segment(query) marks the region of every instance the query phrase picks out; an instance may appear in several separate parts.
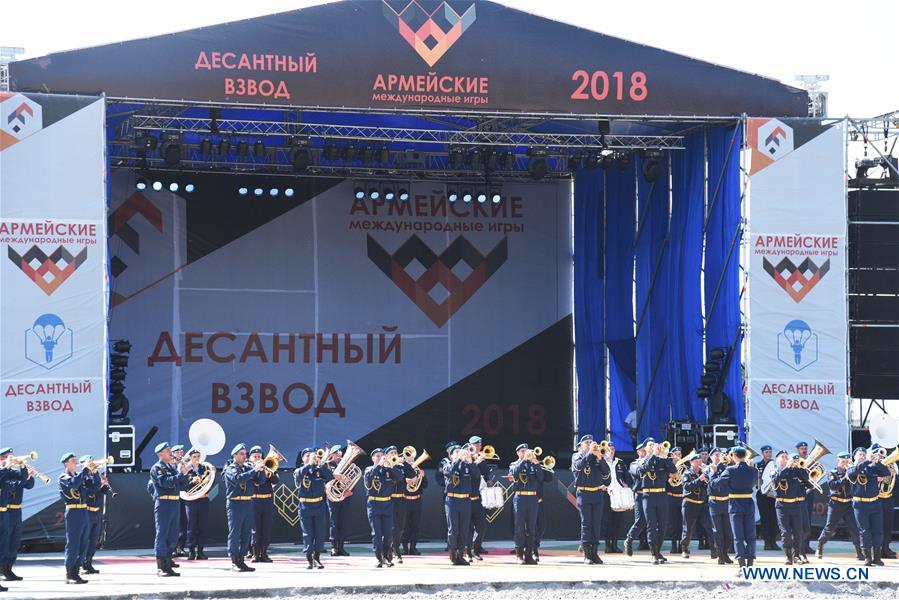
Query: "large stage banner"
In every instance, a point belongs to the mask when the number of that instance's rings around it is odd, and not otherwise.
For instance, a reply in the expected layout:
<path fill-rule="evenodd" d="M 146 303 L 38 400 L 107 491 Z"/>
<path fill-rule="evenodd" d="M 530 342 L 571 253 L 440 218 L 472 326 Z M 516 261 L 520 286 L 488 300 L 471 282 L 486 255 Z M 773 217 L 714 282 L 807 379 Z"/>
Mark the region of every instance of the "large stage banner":
<path fill-rule="evenodd" d="M 332 179 L 197 175 L 192 193 L 135 188 L 136 173 L 122 170 L 113 173 L 110 242 L 113 265 L 111 335 L 134 344 L 125 388 L 138 441 L 156 425 L 156 440 L 189 443 L 189 428 L 198 419 L 212 419 L 224 428 L 228 449 L 238 442 L 275 446 L 292 461 L 301 447 L 357 441 L 364 449 L 389 444 L 423 446 L 438 461 L 445 442 L 481 434 L 506 460 L 521 440 L 570 453 L 572 432 L 571 183 L 503 183 L 497 204 L 491 200 L 464 202 L 462 184 L 458 201 L 450 202 L 443 182 L 386 183 Z M 370 189 L 388 191 L 408 190 L 408 200 L 370 200 Z M 143 452 L 144 466 L 153 459 L 151 450 Z"/>
<path fill-rule="evenodd" d="M 105 114 L 103 98 L 0 93 L 0 394 L 0 446 L 11 447 L 17 456 L 36 450 L 39 457 L 30 464 L 54 479 L 62 470 L 59 458 L 66 451 L 103 457 L 106 437 L 106 316 L 107 310 Z M 52 504 L 59 496 L 55 481 L 47 486 L 39 482 L 26 494 L 22 515 L 26 518 Z"/>
<path fill-rule="evenodd" d="M 748 119 L 748 133 L 750 160 L 750 356 L 748 377 L 749 397 L 750 444 L 756 448 L 766 443 L 792 451 L 797 441 L 819 440 L 835 454 L 849 445 L 847 378 L 846 226 L 847 208 L 845 179 L 844 126 L 797 120 Z"/>

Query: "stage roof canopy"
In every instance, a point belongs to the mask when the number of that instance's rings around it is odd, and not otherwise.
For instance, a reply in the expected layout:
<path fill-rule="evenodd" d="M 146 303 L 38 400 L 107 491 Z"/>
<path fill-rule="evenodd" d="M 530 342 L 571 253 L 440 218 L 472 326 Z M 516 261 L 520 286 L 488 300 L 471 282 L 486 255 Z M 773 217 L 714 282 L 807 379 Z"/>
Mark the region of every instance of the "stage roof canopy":
<path fill-rule="evenodd" d="M 10 64 L 11 90 L 90 94 L 102 93 L 115 98 L 173 100 L 193 103 L 279 105 L 307 108 L 470 114 L 511 113 L 584 116 L 649 115 L 685 117 L 753 115 L 764 116 L 806 116 L 807 93 L 776 81 L 543 18 L 493 2 L 464 0 L 346 0 L 294 11 L 149 38 L 53 54 Z"/>

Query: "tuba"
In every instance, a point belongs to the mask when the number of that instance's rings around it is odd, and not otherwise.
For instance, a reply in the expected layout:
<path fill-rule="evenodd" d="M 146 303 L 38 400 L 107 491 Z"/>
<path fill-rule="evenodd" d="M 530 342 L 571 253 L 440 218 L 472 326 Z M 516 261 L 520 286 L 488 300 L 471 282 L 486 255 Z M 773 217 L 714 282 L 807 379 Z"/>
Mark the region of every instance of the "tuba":
<path fill-rule="evenodd" d="M 879 495 L 887 497 L 891 497 L 893 493 L 896 482 L 897 476 L 899 476 L 899 470 L 896 463 L 899 462 L 899 446 L 893 452 L 881 460 L 881 464 L 888 467 L 892 474 L 883 478 L 885 479 L 880 483 Z"/>
<path fill-rule="evenodd" d="M 362 471 L 357 465 L 353 464 L 355 460 L 365 453 L 360 447 L 351 441 L 347 440 L 347 449 L 340 461 L 334 470 L 335 479 L 326 483 L 326 495 L 329 500 L 333 502 L 339 502 L 343 501 L 362 477 Z M 337 475 L 343 476 L 338 480 Z"/>
<path fill-rule="evenodd" d="M 179 494 L 182 500 L 189 501 L 197 500 L 206 496 L 209 492 L 214 484 L 216 469 L 211 463 L 201 460 L 200 465 L 204 466 L 206 470 L 200 477 L 200 481 L 191 485 L 187 490 L 182 490 Z"/>
<path fill-rule="evenodd" d="M 677 472 L 669 476 L 669 484 L 673 487 L 678 487 L 683 484 L 683 476 L 689 464 L 698 454 L 695 449 L 686 456 L 682 458 L 675 463 L 675 467 L 677 468 Z"/>
<path fill-rule="evenodd" d="M 270 443 L 269 452 L 263 459 L 263 466 L 264 470 L 269 476 L 277 472 L 278 469 L 281 462 L 285 462 L 286 458 L 272 445 Z"/>
<path fill-rule="evenodd" d="M 819 461 L 823 456 L 830 454 L 830 450 L 815 438 L 815 443 L 813 448 L 806 459 L 799 459 L 798 466 L 807 470 L 810 483 L 819 494 L 823 494 L 823 490 L 821 483 L 826 474 L 824 467 Z"/>
<path fill-rule="evenodd" d="M 420 487 L 425 474 L 424 470 L 419 468 L 422 463 L 431 458 L 426 450 L 423 450 L 422 452 L 412 464 L 412 466 L 417 472 L 416 477 L 407 484 L 407 490 L 412 493 L 417 493 Z"/>

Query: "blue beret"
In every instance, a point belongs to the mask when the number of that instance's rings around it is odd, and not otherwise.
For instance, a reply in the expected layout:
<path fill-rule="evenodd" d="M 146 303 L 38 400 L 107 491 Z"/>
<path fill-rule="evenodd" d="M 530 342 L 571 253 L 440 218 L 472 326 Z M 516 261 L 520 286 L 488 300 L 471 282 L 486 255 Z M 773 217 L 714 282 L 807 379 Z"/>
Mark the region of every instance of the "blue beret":
<path fill-rule="evenodd" d="M 739 446 L 734 446 L 731 450 L 732 453 L 737 455 L 741 457 L 745 455 L 747 451 L 744 447 L 737 445 Z"/>
<path fill-rule="evenodd" d="M 607 443 L 608 446 L 613 447 L 615 446 L 613 442 L 614 441 L 609 440 Z"/>
<path fill-rule="evenodd" d="M 584 435 L 580 438 L 579 443 L 582 443 L 588 441 L 593 441 L 594 437 L 589 434 L 585 434 L 587 435 Z"/>
<path fill-rule="evenodd" d="M 92 456 L 88 454 L 84 455 L 83 455 L 79 458 L 79 462 L 84 463 L 90 461 L 92 458 Z"/>
<path fill-rule="evenodd" d="M 720 453 L 723 451 L 718 447 L 713 447 L 709 449 L 709 454 Z"/>
<path fill-rule="evenodd" d="M 233 447 L 231 451 L 230 455 L 233 456 L 237 454 L 241 451 L 245 451 L 247 446 L 243 443 L 239 443 Z"/>
<path fill-rule="evenodd" d="M 517 452 L 523 449 L 527 450 L 528 448 L 529 450 L 528 444 L 524 443 L 522 443 L 517 446 L 516 447 L 515 451 Z"/>
<path fill-rule="evenodd" d="M 863 447 L 856 447 L 853 451 L 853 455 L 858 453 L 861 452 L 867 452 L 867 449 Z"/>
<path fill-rule="evenodd" d="M 330 453 L 342 452 L 342 446 L 338 445 L 333 445 L 330 449 Z"/>
<path fill-rule="evenodd" d="M 697 449 L 697 452 L 701 453 L 706 452 L 704 453 L 709 453 L 709 448 L 704 446 Z"/>
<path fill-rule="evenodd" d="M 253 445 L 250 449 L 248 453 L 251 454 L 258 452 L 258 453 L 262 453 L 262 447 L 258 445 Z"/>
<path fill-rule="evenodd" d="M 652 437 L 647 437 L 643 442 L 644 445 L 651 443 L 655 443 L 655 439 Z"/>
<path fill-rule="evenodd" d="M 806 447 L 808 446 L 807 442 L 803 441 L 800 441 L 796 443 L 795 447 L 798 449 L 799 447 L 806 446 Z"/>
<path fill-rule="evenodd" d="M 767 451 L 772 450 L 772 447 L 769 445 L 763 445 L 760 450 L 763 452 Z"/>
<path fill-rule="evenodd" d="M 190 457 L 190 455 L 199 454 L 203 454 L 196 448 L 192 447 L 187 453 Z"/>
<path fill-rule="evenodd" d="M 310 447 L 305 447 L 301 452 L 301 456 L 305 457 L 307 453 L 315 452 L 315 449 L 314 449 Z"/>
<path fill-rule="evenodd" d="M 385 453 L 394 452 L 398 452 L 398 450 L 396 446 L 394 445 L 393 445 L 386 447 L 384 450 Z"/>
<path fill-rule="evenodd" d="M 776 453 L 775 457 L 779 456 L 782 454 L 787 455 L 789 456 L 786 450 L 782 449 Z"/>
<path fill-rule="evenodd" d="M 479 436 L 471 436 L 468 441 L 469 444 L 474 444 L 481 443 L 483 439 Z"/>
<path fill-rule="evenodd" d="M 180 444 L 178 444 L 171 446 L 171 448 L 172 452 L 181 451 L 185 450 L 184 449 L 184 445 Z"/>
<path fill-rule="evenodd" d="M 682 450 L 680 446 L 676 446 L 672 448 L 671 447 L 670 452 L 681 452 Z"/>
<path fill-rule="evenodd" d="M 799 459 L 800 457 L 798 453 L 794 453 L 790 455 L 790 459 L 795 460 Z"/>
<path fill-rule="evenodd" d="M 701 455 L 697 454 L 690 460 L 702 460 L 702 459 Z"/>
<path fill-rule="evenodd" d="M 839 458 L 846 458 L 846 459 L 850 458 L 850 454 L 847 452 L 844 451 L 837 454 L 838 459 Z"/>
<path fill-rule="evenodd" d="M 70 452 L 63 454 L 61 457 L 60 462 L 64 464 L 65 463 L 69 460 L 73 458 L 75 458 L 75 454 L 71 452 Z"/>
<path fill-rule="evenodd" d="M 169 446 L 168 442 L 161 442 L 155 446 L 155 448 L 154 452 L 158 454 L 159 453 L 168 448 L 169 448 Z"/>
<path fill-rule="evenodd" d="M 453 452 L 457 450 L 461 450 L 462 448 L 463 447 L 457 444 L 450 449 L 451 452 Z"/>
<path fill-rule="evenodd" d="M 645 447 L 645 443 L 640 442 L 635 448 L 635 450 L 639 450 L 644 448 Z"/>
<path fill-rule="evenodd" d="M 448 450 L 453 447 L 459 445 L 454 441 L 450 441 L 446 443 L 445 448 L 447 450 Z"/>
<path fill-rule="evenodd" d="M 7 454 L 12 453 L 12 448 L 8 447 L 3 447 L 5 448 L 0 448 L 0 456 Z"/>
<path fill-rule="evenodd" d="M 380 453 L 384 453 L 383 449 L 379 447 L 377 448 L 373 448 L 371 451 L 371 455 L 374 455 Z"/>
<path fill-rule="evenodd" d="M 873 451 L 879 450 L 881 448 L 880 444 L 875 442 L 875 443 L 871 444 L 873 445 L 869 448 Z"/>

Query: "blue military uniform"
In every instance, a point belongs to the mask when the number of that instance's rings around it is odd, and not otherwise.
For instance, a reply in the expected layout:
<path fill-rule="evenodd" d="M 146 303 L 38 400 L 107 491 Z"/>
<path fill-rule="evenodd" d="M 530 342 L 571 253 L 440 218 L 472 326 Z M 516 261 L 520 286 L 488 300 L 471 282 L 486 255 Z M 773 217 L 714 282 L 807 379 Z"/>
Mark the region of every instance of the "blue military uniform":
<path fill-rule="evenodd" d="M 323 568 L 319 557 L 323 550 L 328 529 L 328 515 L 326 509 L 326 483 L 334 478 L 331 469 L 325 465 L 307 464 L 295 471 L 294 475 L 295 483 L 300 503 L 299 508 L 300 518 L 305 540 L 304 550 L 308 563 L 308 570 L 314 567 Z M 310 447 L 303 451 L 304 455 L 314 451 Z"/>
<path fill-rule="evenodd" d="M 611 479 L 611 469 L 606 461 L 589 452 L 577 452 L 572 455 L 571 468 L 574 475 L 574 483 L 576 491 L 576 500 L 581 522 L 580 540 L 584 555 L 585 562 L 592 564 L 603 564 L 598 556 L 596 546 L 601 538 L 602 518 L 608 496 L 604 493 Z M 593 442 L 592 436 L 587 435 L 580 438 L 580 443 Z"/>
<path fill-rule="evenodd" d="M 777 520 L 783 542 L 783 549 L 787 559 L 787 564 L 791 564 L 795 561 L 802 563 L 808 562 L 804 555 L 804 536 L 805 532 L 804 505 L 806 498 L 806 486 L 808 482 L 808 472 L 805 468 L 791 467 L 786 467 L 775 472 L 772 482 L 775 490 L 775 507 Z M 798 454 L 793 456 L 798 459 Z"/>
<path fill-rule="evenodd" d="M 756 556 L 755 540 L 756 542 L 754 489 L 758 482 L 758 470 L 744 462 L 740 463 L 727 467 L 721 476 L 722 488 L 728 490 L 729 502 L 729 514 L 734 541 L 735 554 L 741 566 L 751 566 Z M 735 455 L 745 454 L 746 450 L 741 447 L 735 447 L 732 451 Z"/>
<path fill-rule="evenodd" d="M 327 503 L 330 524 L 329 535 L 332 545 L 331 556 L 349 556 L 349 554 L 345 549 L 345 542 L 347 535 L 347 525 L 349 518 L 349 513 L 353 491 L 347 490 L 342 500 L 335 502 L 328 500 Z M 327 464 L 332 471 L 332 474 L 340 462 L 333 457 L 336 452 L 341 452 L 345 453 L 347 449 L 336 445 L 330 449 L 332 457 Z"/>
<path fill-rule="evenodd" d="M 864 560 L 864 556 L 861 550 L 858 528 L 852 506 L 851 485 L 847 477 L 848 468 L 844 469 L 837 467 L 832 470 L 828 482 L 829 495 L 826 523 L 819 536 L 816 554 L 818 558 L 822 558 L 824 545 L 834 537 L 837 528 L 841 522 L 846 525 L 855 548 L 858 559 Z M 848 452 L 843 452 L 838 455 L 839 458 L 851 458 Z"/>
<path fill-rule="evenodd" d="M 878 477 L 887 477 L 891 471 L 885 466 L 879 463 L 875 463 L 865 458 L 848 469 L 847 476 L 852 486 L 851 489 L 854 512 L 859 531 L 861 547 L 865 556 L 865 565 L 869 566 L 873 564 L 882 565 L 881 555 L 884 534 L 883 527 L 883 516 L 878 502 L 879 490 Z M 862 449 L 857 449 L 856 454 Z"/>
<path fill-rule="evenodd" d="M 250 550 L 253 556 L 252 562 L 273 562 L 268 555 L 268 547 L 271 543 L 272 529 L 274 520 L 275 510 L 273 497 L 274 493 L 274 487 L 279 481 L 279 476 L 277 472 L 270 473 L 264 472 L 262 480 L 256 482 L 253 497 L 253 526 L 251 536 L 251 546 Z M 258 445 L 251 449 L 250 454 L 257 452 L 261 453 L 262 449 Z"/>
<path fill-rule="evenodd" d="M 244 557 L 248 551 L 253 521 L 253 496 L 255 492 L 255 485 L 262 482 L 265 477 L 264 471 L 257 471 L 245 462 L 242 466 L 236 461 L 232 461 L 223 468 L 223 477 L 225 486 L 226 512 L 228 523 L 228 551 L 233 565 L 232 570 L 241 571 L 250 571 L 255 570 L 245 564 Z M 231 457 L 246 449 L 245 444 L 238 444 L 231 452 Z"/>
<path fill-rule="evenodd" d="M 537 564 L 533 556 L 538 505 L 537 500 L 537 482 L 538 476 L 542 478 L 542 474 L 538 473 L 541 468 L 528 459 L 520 459 L 510 465 L 509 473 L 512 477 L 514 494 L 513 501 L 515 512 L 515 534 L 514 539 L 517 552 L 522 564 Z"/>
<path fill-rule="evenodd" d="M 58 480 L 60 495 L 65 505 L 65 525 L 66 531 L 65 564 L 67 571 L 67 582 L 84 583 L 78 573 L 86 555 L 88 545 L 89 521 L 85 499 L 95 485 L 87 467 L 83 467 L 80 472 L 69 474 L 67 470 L 61 474 Z M 64 465 L 69 459 L 74 458 L 74 454 L 68 453 L 62 457 L 61 461 Z"/>
<path fill-rule="evenodd" d="M 189 549 L 188 559 L 207 560 L 204 550 L 207 536 L 207 528 L 210 500 L 207 493 L 196 499 L 184 502 L 187 515 L 187 535 L 186 542 Z M 187 474 L 188 479 L 201 478 L 206 474 L 207 467 L 200 463 L 195 467 L 191 466 L 191 470 Z M 200 454 L 198 450 L 192 448 L 187 455 Z"/>
<path fill-rule="evenodd" d="M 443 472 L 445 480 L 445 511 L 448 533 L 448 544 L 451 562 L 456 565 L 468 564 L 462 556 L 466 543 L 466 539 L 470 525 L 471 502 L 470 498 L 471 491 L 473 463 L 457 459 L 451 462 L 447 461 L 444 465 Z"/>
<path fill-rule="evenodd" d="M 372 532 L 372 545 L 378 562 L 377 567 L 381 567 L 385 564 L 392 567 L 392 562 L 385 560 L 385 552 L 389 547 L 392 541 L 393 517 L 392 496 L 394 489 L 394 473 L 392 468 L 375 464 L 364 470 L 363 481 L 368 494 L 367 503 L 367 514 Z M 376 454 L 382 453 L 381 449 L 374 449 L 371 453 L 373 459 Z"/>
<path fill-rule="evenodd" d="M 728 465 L 723 462 L 706 466 L 705 471 L 709 480 L 708 491 L 709 495 L 708 504 L 712 526 L 710 540 L 710 548 L 713 544 L 718 554 L 718 564 L 729 564 L 733 563 L 728 554 L 728 549 L 732 541 L 732 530 L 729 515 L 729 491 L 725 482 L 721 479 Z M 716 447 L 711 453 L 720 452 Z"/>
<path fill-rule="evenodd" d="M 642 459 L 638 459 L 630 463 L 628 472 L 633 482 L 633 490 L 635 499 L 634 508 L 634 522 L 628 531 L 625 540 L 625 551 L 628 557 L 633 555 L 633 541 L 644 535 L 647 525 L 643 508 L 643 504 L 642 477 L 640 476 L 639 469 Z M 634 448 L 637 450 L 643 449 L 645 445 L 641 443 Z"/>
<path fill-rule="evenodd" d="M 545 534 L 547 521 L 544 501 L 545 493 L 545 485 L 552 482 L 554 478 L 554 474 L 552 470 L 540 466 L 537 471 L 536 481 L 537 501 L 537 515 L 535 527 L 534 552 L 534 557 L 535 561 L 539 562 L 539 550 L 543 535 Z"/>
<path fill-rule="evenodd" d="M 883 517 L 883 541 L 880 554 L 881 558 L 886 558 L 893 559 L 897 558 L 896 554 L 889 546 L 892 536 L 894 517 L 894 499 L 899 491 L 899 485 L 894 484 L 893 489 L 888 492 L 882 487 L 879 493 L 879 503 Z M 896 477 L 896 471 L 897 467 L 895 464 L 887 469 L 893 470 L 893 477 Z M 872 445 L 872 449 L 880 448 L 879 444 Z"/>
<path fill-rule="evenodd" d="M 414 492 L 407 488 L 405 497 L 406 503 L 406 521 L 403 540 L 404 553 L 407 552 L 412 555 L 419 555 L 422 553 L 417 550 L 417 545 L 422 515 L 423 493 L 429 483 L 427 477 L 423 476 L 418 490 Z"/>
<path fill-rule="evenodd" d="M 85 499 L 89 518 L 89 529 L 88 546 L 83 566 L 84 572 L 90 574 L 100 573 L 93 567 L 92 559 L 96 551 L 101 531 L 103 511 L 104 496 L 111 496 L 112 492 L 109 486 L 103 483 L 100 473 L 91 473 L 92 485 Z M 84 456 L 80 459 L 82 464 L 90 460 L 91 456 Z"/>
<path fill-rule="evenodd" d="M 25 489 L 33 489 L 35 482 L 34 478 L 30 476 L 26 467 L 12 467 L 3 469 L 0 473 L 0 518 L 0 572 L 8 582 L 23 579 L 12 572 L 12 567 L 16 561 L 20 546 L 21 534 L 23 493 Z M 0 451 L 0 459 L 12 452 L 12 448 L 5 448 Z"/>
<path fill-rule="evenodd" d="M 470 497 L 472 501 L 471 512 L 471 527 L 469 553 L 469 558 L 476 557 L 481 560 L 481 554 L 485 553 L 483 545 L 487 528 L 486 511 L 481 500 L 480 489 L 482 479 L 488 485 L 494 482 L 494 466 L 485 459 L 479 463 L 475 463 L 473 471 L 472 492 Z M 482 438 L 478 436 L 473 436 L 468 440 L 468 444 L 482 444 Z"/>
<path fill-rule="evenodd" d="M 179 535 L 180 515 L 181 510 L 180 491 L 188 484 L 188 478 L 180 472 L 178 468 L 159 459 L 151 468 L 148 487 L 154 500 L 155 540 L 154 547 L 157 563 L 157 575 L 164 576 L 178 575 L 172 571 L 173 563 L 171 558 L 176 546 Z M 168 444 L 164 442 L 157 445 L 155 450 L 157 454 L 168 448 Z"/>
<path fill-rule="evenodd" d="M 661 553 L 661 546 L 665 537 L 668 512 L 668 497 L 666 493 L 667 478 L 677 470 L 669 458 L 653 454 L 639 464 L 638 471 L 641 477 L 641 488 L 643 492 L 643 510 L 647 525 L 647 537 L 655 565 L 667 561 Z"/>
<path fill-rule="evenodd" d="M 186 556 L 185 549 L 185 545 L 187 537 L 188 519 L 186 504 L 186 500 L 180 500 L 179 523 L 179 534 L 175 550 L 173 556 L 178 557 Z M 183 456 L 184 449 L 184 445 L 180 444 L 171 445 L 171 450 L 173 454 L 173 458 L 180 460 Z M 182 457 L 174 456 L 174 452 L 182 452 Z"/>
<path fill-rule="evenodd" d="M 409 463 L 403 461 L 392 467 L 394 476 L 394 490 L 392 494 L 392 505 L 394 516 L 390 547 L 386 550 L 388 562 L 392 562 L 394 553 L 399 563 L 403 563 L 401 550 L 402 540 L 406 522 L 406 506 L 407 480 L 416 477 L 416 472 Z M 397 451 L 396 447 L 387 447 L 386 452 Z"/>
<path fill-rule="evenodd" d="M 681 506 L 681 520 L 682 524 L 681 531 L 680 546 L 683 558 L 688 558 L 690 554 L 689 547 L 695 527 L 699 524 L 706 531 L 712 531 L 710 513 L 708 508 L 709 486 L 709 481 L 706 473 L 701 468 L 698 474 L 692 467 L 684 472 L 682 486 L 683 496 Z M 716 546 L 713 538 L 709 543 L 713 556 L 716 552 Z"/>
<path fill-rule="evenodd" d="M 684 495 L 682 483 L 679 485 L 673 485 L 669 477 L 666 481 L 666 494 L 668 498 L 667 535 L 671 540 L 672 544 L 671 548 L 671 552 L 681 552 L 682 520 L 682 502 Z M 675 463 L 674 452 L 681 452 L 681 447 L 671 448 L 671 460 Z"/>

